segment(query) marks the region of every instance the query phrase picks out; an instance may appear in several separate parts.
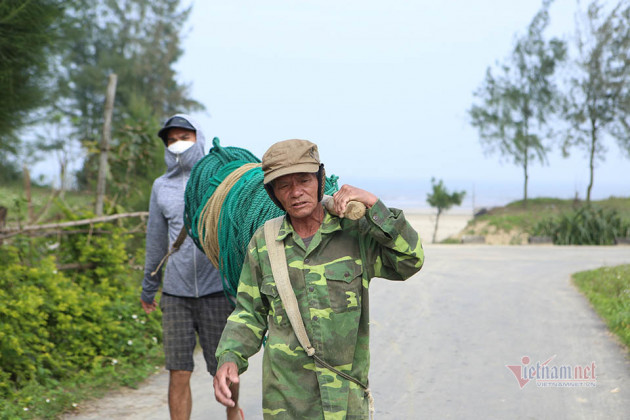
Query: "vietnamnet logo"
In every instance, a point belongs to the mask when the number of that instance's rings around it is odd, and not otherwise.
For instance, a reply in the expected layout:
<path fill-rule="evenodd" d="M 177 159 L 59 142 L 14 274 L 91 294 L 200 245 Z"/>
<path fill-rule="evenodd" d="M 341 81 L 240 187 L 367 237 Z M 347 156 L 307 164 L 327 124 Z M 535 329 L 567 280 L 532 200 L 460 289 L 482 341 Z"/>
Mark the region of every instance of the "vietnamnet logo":
<path fill-rule="evenodd" d="M 519 385 L 521 390 L 531 381 L 535 381 L 538 387 L 596 387 L 595 361 L 585 365 L 556 365 L 551 363 L 556 356 L 556 354 L 545 361 L 533 363 L 529 356 L 523 356 L 520 365 L 505 365 L 514 375 Z"/>

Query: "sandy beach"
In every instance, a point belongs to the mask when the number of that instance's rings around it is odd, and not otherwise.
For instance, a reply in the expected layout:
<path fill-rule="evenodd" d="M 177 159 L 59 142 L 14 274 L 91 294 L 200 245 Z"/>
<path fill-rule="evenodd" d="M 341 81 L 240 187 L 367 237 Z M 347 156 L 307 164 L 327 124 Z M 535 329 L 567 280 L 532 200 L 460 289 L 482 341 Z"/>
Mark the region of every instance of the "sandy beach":
<path fill-rule="evenodd" d="M 472 212 L 469 210 L 465 211 L 460 209 L 456 209 L 440 215 L 436 240 L 437 243 L 447 238 L 458 234 L 465 228 L 469 220 L 473 218 Z M 423 243 L 430 243 L 432 239 L 435 226 L 436 214 L 434 209 L 426 208 L 428 209 L 403 209 L 407 219 L 414 228 L 420 233 Z"/>

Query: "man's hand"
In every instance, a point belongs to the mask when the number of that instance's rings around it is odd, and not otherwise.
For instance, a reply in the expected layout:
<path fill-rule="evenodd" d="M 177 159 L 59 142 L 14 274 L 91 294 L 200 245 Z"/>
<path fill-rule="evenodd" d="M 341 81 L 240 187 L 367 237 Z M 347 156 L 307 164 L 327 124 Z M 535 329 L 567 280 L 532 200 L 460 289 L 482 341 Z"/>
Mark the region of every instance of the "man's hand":
<path fill-rule="evenodd" d="M 337 192 L 333 194 L 335 212 L 341 217 L 344 215 L 348 202 L 353 201 L 357 201 L 363 203 L 366 207 L 368 209 L 374 205 L 378 201 L 378 197 L 369 192 L 347 184 L 344 184 Z"/>
<path fill-rule="evenodd" d="M 149 314 L 155 310 L 156 310 L 157 306 L 155 300 L 151 303 L 150 304 L 145 302 L 146 301 L 141 300 L 141 303 L 144 310 L 146 314 Z"/>
<path fill-rule="evenodd" d="M 237 404 L 232 398 L 232 393 L 230 389 L 230 385 L 239 383 L 238 366 L 233 362 L 226 362 L 219 367 L 214 378 L 213 383 L 216 400 L 227 407 L 233 407 Z"/>

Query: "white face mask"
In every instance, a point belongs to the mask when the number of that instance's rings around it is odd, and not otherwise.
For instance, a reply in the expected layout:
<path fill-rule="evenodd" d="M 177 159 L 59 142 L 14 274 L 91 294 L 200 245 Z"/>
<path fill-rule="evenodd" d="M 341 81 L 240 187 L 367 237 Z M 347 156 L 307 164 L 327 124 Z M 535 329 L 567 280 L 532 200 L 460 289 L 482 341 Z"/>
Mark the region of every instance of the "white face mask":
<path fill-rule="evenodd" d="M 168 150 L 172 152 L 177 154 L 181 154 L 193 146 L 195 142 L 190 141 L 180 140 L 168 146 Z"/>

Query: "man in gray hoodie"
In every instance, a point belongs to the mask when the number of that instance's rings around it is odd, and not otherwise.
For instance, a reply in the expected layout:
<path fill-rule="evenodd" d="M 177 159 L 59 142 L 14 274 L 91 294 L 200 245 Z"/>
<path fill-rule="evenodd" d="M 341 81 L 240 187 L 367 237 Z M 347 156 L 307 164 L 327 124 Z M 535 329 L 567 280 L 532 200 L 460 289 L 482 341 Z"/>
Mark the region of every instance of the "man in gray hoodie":
<path fill-rule="evenodd" d="M 165 269 L 158 269 L 163 258 L 177 238 L 183 226 L 185 188 L 193 165 L 205 155 L 205 138 L 197 123 L 185 114 L 177 114 L 168 119 L 158 134 L 165 146 L 166 173 L 154 181 L 151 194 L 146 239 L 146 255 L 144 277 L 142 285 L 141 304 L 147 315 L 156 309 L 155 296 L 162 282 L 162 296 L 159 303 L 162 313 L 163 335 L 166 367 L 170 372 L 168 397 L 171 419 L 190 419 L 192 404 L 190 378 L 194 367 L 193 354 L 198 335 L 209 373 L 214 376 L 217 368 L 215 351 L 227 318 L 234 308 L 225 296 L 220 275 L 207 258 L 194 244 L 188 236 L 178 250 L 169 257 Z"/>

